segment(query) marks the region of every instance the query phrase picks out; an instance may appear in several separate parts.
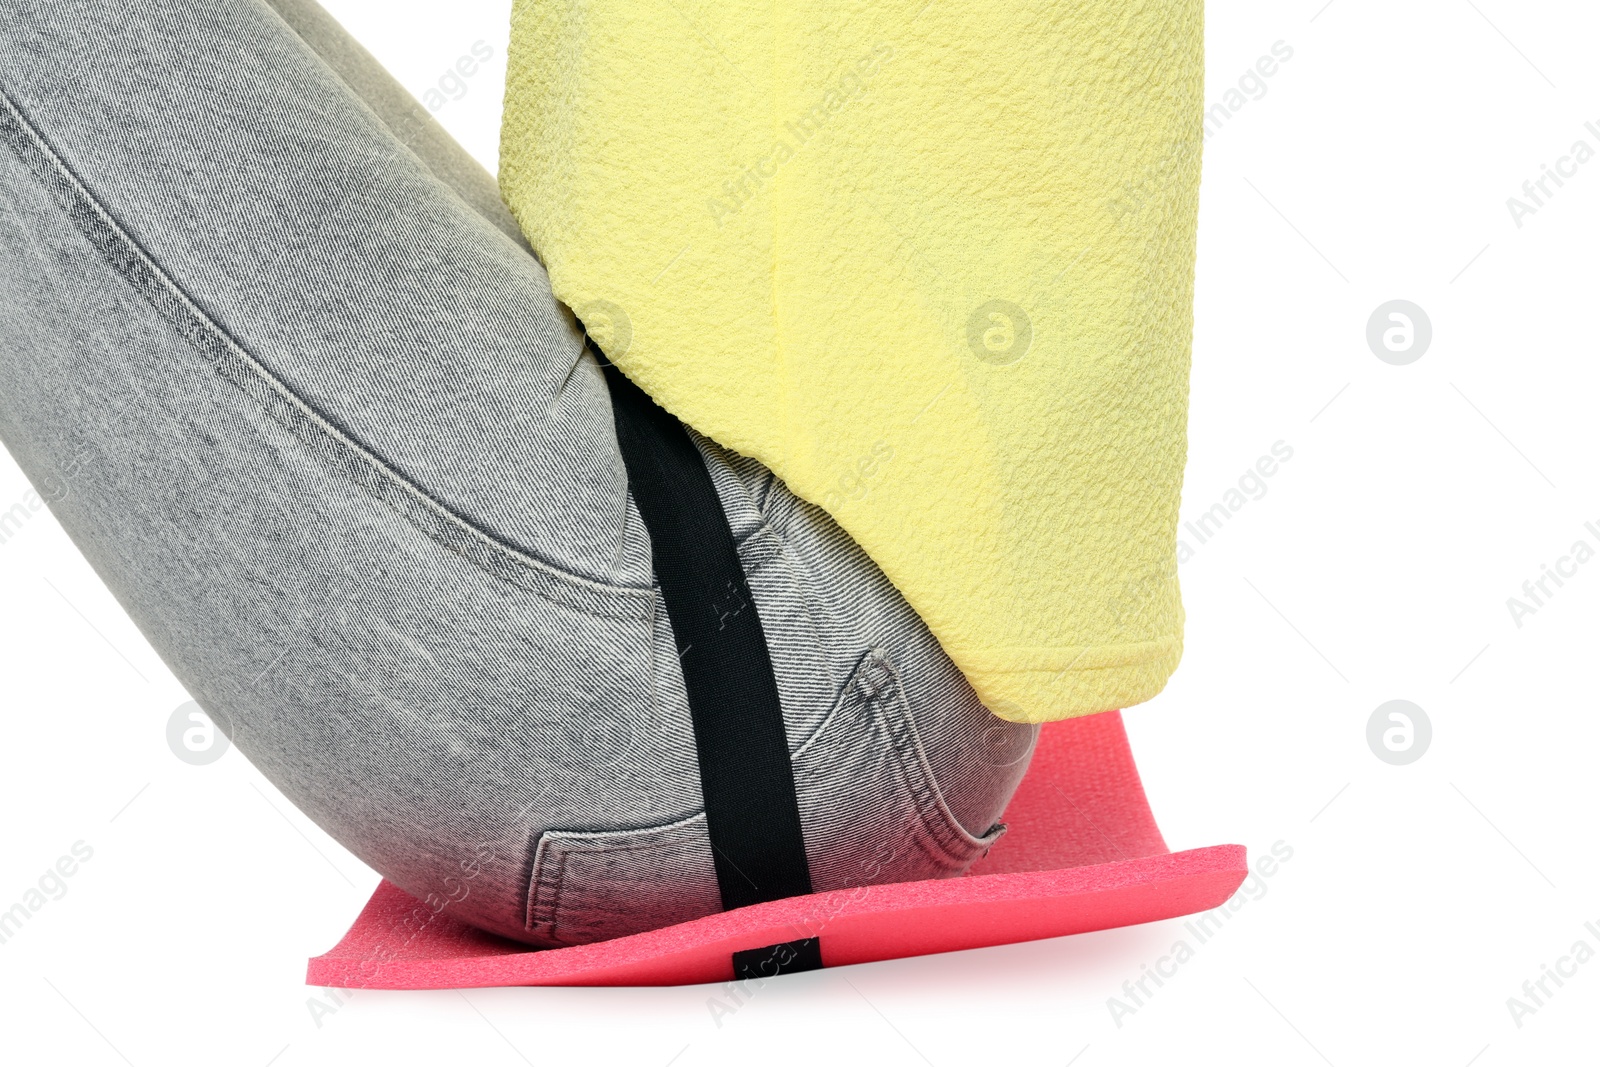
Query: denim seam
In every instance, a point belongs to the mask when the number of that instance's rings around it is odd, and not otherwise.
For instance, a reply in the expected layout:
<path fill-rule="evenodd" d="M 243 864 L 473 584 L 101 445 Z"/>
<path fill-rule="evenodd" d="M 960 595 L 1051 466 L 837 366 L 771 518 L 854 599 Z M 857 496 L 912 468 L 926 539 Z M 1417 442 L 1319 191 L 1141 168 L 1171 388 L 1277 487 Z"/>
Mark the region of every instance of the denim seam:
<path fill-rule="evenodd" d="M 544 928 L 550 939 L 560 941 L 561 907 L 567 882 L 568 859 L 579 852 L 613 854 L 654 850 L 680 839 L 679 833 L 704 820 L 703 809 L 673 822 L 650 827 L 588 833 L 581 831 L 546 831 L 541 837 L 533 875 L 525 925 L 530 929 Z M 601 839 L 610 837 L 623 840 L 630 838 L 641 839 L 631 843 L 610 844 Z M 555 852 L 555 867 L 547 872 L 544 856 Z"/>
<path fill-rule="evenodd" d="M 945 853 L 946 858 L 958 864 L 970 863 L 977 853 L 993 844 L 1004 830 L 991 830 L 982 836 L 974 835 L 956 819 L 935 782 L 906 703 L 899 673 L 886 653 L 875 649 L 863 663 L 852 682 L 857 684 L 879 666 L 888 677 L 879 688 L 865 695 L 885 728 L 885 732 L 897 756 L 901 774 L 913 797 L 914 808 L 925 828 Z"/>
<path fill-rule="evenodd" d="M 936 785 L 905 701 L 898 673 L 887 654 L 879 648 L 868 652 L 848 679 L 829 711 L 791 757 L 797 762 L 818 743 L 819 738 L 854 699 L 879 722 L 894 754 L 897 773 L 910 795 L 917 818 L 942 855 L 932 856 L 958 867 L 970 864 L 982 850 L 991 846 L 1003 830 L 991 830 L 982 836 L 973 835 L 960 825 Z M 881 670 L 886 680 L 869 692 L 862 683 Z"/>
<path fill-rule="evenodd" d="M 777 476 L 773 471 L 767 470 L 759 490 L 754 495 L 756 508 L 759 514 L 765 519 L 767 506 L 777 482 Z"/>
<path fill-rule="evenodd" d="M 776 555 L 779 550 L 766 542 L 771 540 L 781 541 L 776 532 L 767 522 L 763 521 L 736 539 L 736 548 L 743 562 L 746 566 L 747 576 L 765 565 Z M 751 558 L 747 558 L 748 552 Z"/>
<path fill-rule="evenodd" d="M 200 307 L 112 216 L 24 114 L 21 106 L 0 86 L 0 135 L 27 168 L 61 205 L 74 225 L 117 273 L 210 364 L 219 377 L 238 388 L 320 460 L 387 506 L 432 540 L 487 573 L 558 604 L 603 617 L 639 622 L 652 614 L 653 588 L 610 585 L 575 575 L 503 543 L 444 506 L 357 441 L 343 433 L 252 356 Z"/>
<path fill-rule="evenodd" d="M 839 693 L 827 715 L 793 753 L 795 762 L 818 745 L 823 732 L 853 705 L 865 710 L 880 723 L 894 757 L 895 772 L 910 796 L 915 822 L 924 832 L 911 835 L 912 842 L 935 862 L 956 870 L 965 869 L 1005 831 L 1000 825 L 980 837 L 969 833 L 954 816 L 935 782 L 907 705 L 899 672 L 881 648 L 866 653 Z M 525 926 L 560 944 L 568 943 L 561 933 L 570 859 L 581 853 L 610 854 L 657 851 L 681 839 L 681 834 L 705 818 L 702 809 L 681 819 L 655 826 L 608 831 L 547 831 L 539 837 L 526 907 Z"/>
<path fill-rule="evenodd" d="M 558 859 L 557 869 L 554 873 L 555 879 L 549 907 L 549 917 L 547 925 L 548 935 L 554 940 L 559 940 L 558 923 L 567 882 L 568 861 L 571 855 L 570 850 L 562 849 L 557 851 Z"/>

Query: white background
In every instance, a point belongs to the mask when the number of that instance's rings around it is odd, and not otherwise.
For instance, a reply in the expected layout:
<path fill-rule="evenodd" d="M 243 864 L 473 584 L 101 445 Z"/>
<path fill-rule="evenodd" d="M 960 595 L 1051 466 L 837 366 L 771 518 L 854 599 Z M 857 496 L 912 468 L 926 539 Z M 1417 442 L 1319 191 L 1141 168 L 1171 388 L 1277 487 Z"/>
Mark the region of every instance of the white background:
<path fill-rule="evenodd" d="M 1213 0 L 1208 13 L 1208 94 L 1215 103 L 1279 40 L 1294 56 L 1206 143 L 1185 519 L 1194 521 L 1280 440 L 1294 455 L 1181 569 L 1188 619 L 1186 660 L 1163 695 L 1126 715 L 1153 806 L 1173 848 L 1242 841 L 1258 856 L 1280 840 L 1294 852 L 1256 898 L 1118 1026 L 1107 1003 L 1182 936 L 1181 922 L 796 976 L 769 985 L 718 1026 L 705 988 L 356 993 L 334 1011 L 302 980 L 305 960 L 338 940 L 378 878 L 303 818 L 235 752 L 204 768 L 176 760 L 164 739 L 168 717 L 187 697 L 45 511 L 0 544 L 0 630 L 7 709 L 0 759 L 0 910 L 10 906 L 80 840 L 94 855 L 0 952 L 0 1059 L 91 1064 L 628 1063 L 1125 1064 L 1187 1062 L 1480 1065 L 1594 1062 L 1600 961 L 1588 963 L 1518 1028 L 1506 1003 L 1581 938 L 1600 951 L 1600 867 L 1595 858 L 1597 559 L 1517 627 L 1505 603 L 1581 538 L 1600 549 L 1595 412 L 1597 159 L 1517 228 L 1505 201 L 1582 138 L 1600 150 L 1600 94 L 1593 54 L 1600 16 L 1591 4 L 1492 0 Z M 437 117 L 493 169 L 510 5 L 504 0 L 430 5 L 328 0 L 328 6 L 419 97 L 480 38 L 496 55 Z M 1414 700 L 1432 720 L 1433 744 L 1417 763 L 1391 767 L 1368 750 L 1365 723 L 1382 701 Z M 1406 367 L 1380 362 L 1364 338 L 1370 313 L 1396 297 L 1420 304 L 1434 325 L 1431 349 Z M 8 458 L 0 460 L 0 511 L 24 498 L 28 484 Z"/>

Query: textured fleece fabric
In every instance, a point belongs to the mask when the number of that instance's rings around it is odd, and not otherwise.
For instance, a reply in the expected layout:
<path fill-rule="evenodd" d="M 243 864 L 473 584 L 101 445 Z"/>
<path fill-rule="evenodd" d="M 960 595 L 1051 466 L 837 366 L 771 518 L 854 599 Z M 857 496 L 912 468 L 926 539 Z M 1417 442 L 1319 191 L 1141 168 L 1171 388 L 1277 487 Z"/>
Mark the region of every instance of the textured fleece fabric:
<path fill-rule="evenodd" d="M 1158 693 L 1180 658 L 1183 615 L 1176 581 L 1175 532 L 1183 466 L 1202 100 L 1201 0 L 1044 0 L 900 5 L 621 0 L 557 3 L 516 0 L 502 148 L 501 190 L 548 269 L 556 295 L 574 309 L 609 356 L 669 410 L 722 445 L 767 464 L 800 496 L 827 509 L 901 589 L 993 712 L 1016 721 L 1044 721 L 1131 705 Z"/>

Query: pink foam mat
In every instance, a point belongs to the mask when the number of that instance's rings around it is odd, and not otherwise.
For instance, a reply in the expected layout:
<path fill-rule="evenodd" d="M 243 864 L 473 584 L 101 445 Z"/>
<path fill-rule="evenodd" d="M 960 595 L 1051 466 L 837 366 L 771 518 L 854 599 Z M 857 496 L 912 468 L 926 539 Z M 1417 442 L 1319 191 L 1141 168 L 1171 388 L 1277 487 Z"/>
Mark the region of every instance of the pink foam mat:
<path fill-rule="evenodd" d="M 1117 711 L 1045 725 L 1030 770 L 1004 816 L 1010 830 L 964 878 L 868 886 L 777 900 L 605 942 L 557 949 L 535 949 L 473 929 L 429 908 L 385 880 L 334 949 L 309 961 L 308 984 L 355 988 L 417 989 L 525 985 L 669 985 L 732 980 L 734 953 L 816 936 L 824 966 L 837 966 L 1054 937 L 1170 918 L 1216 907 L 1231 896 L 1247 874 L 1244 846 L 1222 845 L 1174 853 L 1167 849 L 1146 800 Z"/>

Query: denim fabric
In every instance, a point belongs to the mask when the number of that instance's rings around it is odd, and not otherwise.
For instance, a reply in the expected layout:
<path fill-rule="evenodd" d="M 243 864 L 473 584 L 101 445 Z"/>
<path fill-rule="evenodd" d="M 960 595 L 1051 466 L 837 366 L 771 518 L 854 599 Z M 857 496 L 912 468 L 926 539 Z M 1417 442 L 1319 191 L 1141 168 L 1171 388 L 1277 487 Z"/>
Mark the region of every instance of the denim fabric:
<path fill-rule="evenodd" d="M 650 541 L 628 492 L 605 385 L 573 319 L 551 296 L 543 268 L 472 193 L 484 179 L 426 120 L 404 129 L 382 73 L 309 4 L 284 2 L 306 41 L 261 0 L 82 0 L 73 4 L 11 3 L 0 40 L 0 438 L 35 482 L 70 481 L 53 511 L 167 663 L 247 757 L 310 817 L 382 874 L 444 913 L 532 945 L 581 944 L 718 910 L 686 698 L 671 629 L 651 573 Z M 774 661 L 816 889 L 958 874 L 984 851 L 1027 762 L 1036 730 L 989 716 L 919 619 L 847 536 L 758 465 L 696 438 L 732 527 Z"/>

